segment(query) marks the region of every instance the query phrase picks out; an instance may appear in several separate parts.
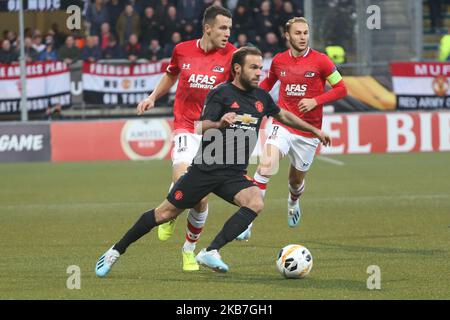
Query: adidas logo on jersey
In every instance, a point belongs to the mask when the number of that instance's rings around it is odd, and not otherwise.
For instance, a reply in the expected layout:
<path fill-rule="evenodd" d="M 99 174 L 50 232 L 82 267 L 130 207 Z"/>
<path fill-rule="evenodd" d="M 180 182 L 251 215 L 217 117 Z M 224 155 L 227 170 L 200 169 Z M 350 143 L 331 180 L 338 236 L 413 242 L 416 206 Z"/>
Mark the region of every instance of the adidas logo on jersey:
<path fill-rule="evenodd" d="M 239 104 L 236 103 L 238 102 L 233 102 L 233 104 L 229 107 L 232 109 L 236 109 L 240 108 Z"/>
<path fill-rule="evenodd" d="M 287 84 L 285 90 L 287 96 L 305 96 L 306 92 L 308 87 L 307 84 L 301 84 L 303 85 L 297 84 Z"/>

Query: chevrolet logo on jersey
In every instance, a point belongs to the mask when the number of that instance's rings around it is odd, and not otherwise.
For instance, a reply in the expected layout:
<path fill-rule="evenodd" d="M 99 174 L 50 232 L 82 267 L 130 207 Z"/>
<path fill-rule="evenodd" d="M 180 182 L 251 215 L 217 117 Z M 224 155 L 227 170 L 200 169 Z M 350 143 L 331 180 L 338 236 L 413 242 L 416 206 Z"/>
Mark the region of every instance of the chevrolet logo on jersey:
<path fill-rule="evenodd" d="M 237 115 L 236 118 L 236 122 L 240 122 L 243 124 L 257 124 L 258 122 L 258 118 L 253 117 L 249 114 L 244 114 L 242 115 Z"/>
<path fill-rule="evenodd" d="M 258 123 L 259 119 L 254 117 L 249 114 L 244 114 L 242 115 L 236 115 L 235 121 L 236 122 L 232 124 L 231 123 L 230 128 L 234 128 L 246 130 L 256 131 L 256 127 Z"/>

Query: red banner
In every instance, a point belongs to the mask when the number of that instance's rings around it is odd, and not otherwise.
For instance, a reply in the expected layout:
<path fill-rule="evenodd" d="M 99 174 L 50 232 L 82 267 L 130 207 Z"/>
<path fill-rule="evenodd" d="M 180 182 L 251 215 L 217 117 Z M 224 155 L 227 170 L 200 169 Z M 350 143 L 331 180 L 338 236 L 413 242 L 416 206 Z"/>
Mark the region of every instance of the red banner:
<path fill-rule="evenodd" d="M 391 70 L 393 87 L 395 93 L 397 97 L 397 108 L 401 110 L 425 110 L 450 109 L 450 63 L 430 62 L 393 62 L 390 66 Z"/>
<path fill-rule="evenodd" d="M 324 117 L 323 130 L 332 136 L 332 146 L 320 150 L 320 154 L 356 154 L 414 152 L 450 151 L 450 112 L 423 112 L 421 113 L 398 113 L 376 114 L 362 114 L 332 115 Z"/>
<path fill-rule="evenodd" d="M 396 113 L 330 115 L 324 116 L 323 129 L 332 136 L 332 147 L 320 148 L 319 153 L 326 155 L 341 154 L 360 154 L 381 153 L 450 151 L 450 112 L 423 112 L 419 113 Z M 160 119 L 127 120 L 84 122 L 64 122 L 51 124 L 52 161 L 128 160 L 169 159 L 171 154 L 172 144 L 172 120 Z"/>

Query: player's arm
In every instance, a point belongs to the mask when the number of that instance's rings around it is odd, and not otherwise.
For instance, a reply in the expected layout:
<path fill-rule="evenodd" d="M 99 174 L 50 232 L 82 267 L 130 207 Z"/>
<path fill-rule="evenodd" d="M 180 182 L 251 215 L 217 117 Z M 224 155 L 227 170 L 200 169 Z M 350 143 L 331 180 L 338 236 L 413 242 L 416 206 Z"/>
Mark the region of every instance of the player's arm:
<path fill-rule="evenodd" d="M 223 114 L 224 105 L 222 101 L 223 93 L 218 92 L 217 89 L 213 89 L 207 96 L 200 120 L 200 122 L 196 124 L 196 134 L 203 134 L 209 129 L 219 129 L 224 128 L 228 126 L 236 121 L 236 113 L 232 112 L 227 113 Z"/>
<path fill-rule="evenodd" d="M 273 64 L 273 60 L 267 77 L 259 84 L 260 88 L 264 89 L 265 91 L 270 92 L 275 84 L 278 80 L 276 73 L 274 70 Z"/>
<path fill-rule="evenodd" d="M 178 57 L 179 55 L 178 51 L 179 51 L 178 45 L 174 48 L 170 62 L 163 77 L 160 80 L 154 91 L 145 99 L 138 104 L 137 109 L 137 114 L 140 115 L 144 113 L 147 110 L 154 107 L 157 100 L 169 92 L 170 88 L 175 84 L 178 79 L 181 70 L 180 70 Z"/>
<path fill-rule="evenodd" d="M 341 75 L 338 70 L 334 67 L 332 71 L 326 78 L 327 82 L 333 87 L 328 91 L 320 95 L 310 99 L 305 98 L 300 101 L 298 105 L 300 111 L 304 113 L 312 110 L 318 105 L 322 105 L 344 98 L 347 94 L 347 90 L 343 79 Z"/>
<path fill-rule="evenodd" d="M 223 115 L 219 121 L 217 121 L 205 120 L 201 121 L 201 133 L 199 134 L 202 134 L 209 129 L 219 129 L 224 128 L 228 126 L 236 121 L 236 113 L 232 112 Z"/>
<path fill-rule="evenodd" d="M 321 105 L 335 101 L 345 97 L 347 94 L 347 90 L 343 79 L 339 71 L 336 70 L 326 78 L 328 82 L 332 88 L 328 91 L 316 97 L 315 98 L 318 104 Z"/>
<path fill-rule="evenodd" d="M 323 145 L 328 146 L 326 145 L 331 145 L 331 140 L 330 136 L 321 130 L 309 124 L 296 116 L 292 113 L 281 108 L 279 113 L 273 116 L 277 120 L 282 123 L 288 126 L 299 130 L 313 133 L 317 137 L 319 138 Z"/>
<path fill-rule="evenodd" d="M 147 110 L 154 107 L 156 100 L 157 100 L 169 92 L 170 88 L 175 84 L 178 78 L 178 75 L 173 75 L 166 72 L 161 79 L 153 92 L 145 99 L 138 104 L 137 110 L 137 114 L 140 115 L 144 113 Z"/>

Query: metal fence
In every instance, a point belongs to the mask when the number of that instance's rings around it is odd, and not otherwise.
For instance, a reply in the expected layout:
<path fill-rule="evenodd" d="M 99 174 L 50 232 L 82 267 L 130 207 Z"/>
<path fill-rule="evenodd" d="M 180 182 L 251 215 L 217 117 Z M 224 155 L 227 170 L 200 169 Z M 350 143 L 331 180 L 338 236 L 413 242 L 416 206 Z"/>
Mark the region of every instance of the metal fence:
<path fill-rule="evenodd" d="M 329 45 L 340 45 L 346 50 L 346 63 L 340 66 L 347 74 L 362 75 L 389 75 L 389 62 L 394 60 L 407 61 L 420 61 L 422 57 L 422 44 L 423 16 L 422 0 L 305 0 L 305 14 L 311 24 L 311 40 L 312 46 L 322 51 Z"/>

